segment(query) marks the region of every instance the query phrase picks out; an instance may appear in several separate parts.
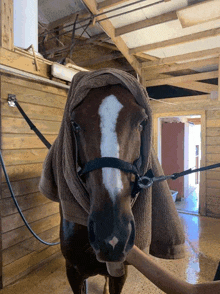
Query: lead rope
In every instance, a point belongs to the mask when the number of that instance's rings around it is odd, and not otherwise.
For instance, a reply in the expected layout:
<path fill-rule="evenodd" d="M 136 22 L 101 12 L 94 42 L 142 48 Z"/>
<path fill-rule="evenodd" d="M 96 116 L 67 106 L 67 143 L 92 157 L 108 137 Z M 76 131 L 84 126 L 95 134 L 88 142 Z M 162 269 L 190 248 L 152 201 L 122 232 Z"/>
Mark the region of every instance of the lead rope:
<path fill-rule="evenodd" d="M 60 244 L 60 242 L 52 242 L 54 243 L 47 242 L 43 240 L 33 231 L 23 214 L 14 194 L 8 175 L 5 166 L 1 150 L 0 151 L 0 160 L 5 177 L 11 196 L 12 199 L 23 221 L 27 228 L 36 239 L 42 243 L 46 245 L 52 246 Z M 52 146 L 51 145 L 36 127 L 30 120 L 20 106 L 16 99 L 16 95 L 9 95 L 8 100 L 9 106 L 13 107 L 17 106 L 18 109 L 30 127 L 36 134 L 48 149 Z"/>

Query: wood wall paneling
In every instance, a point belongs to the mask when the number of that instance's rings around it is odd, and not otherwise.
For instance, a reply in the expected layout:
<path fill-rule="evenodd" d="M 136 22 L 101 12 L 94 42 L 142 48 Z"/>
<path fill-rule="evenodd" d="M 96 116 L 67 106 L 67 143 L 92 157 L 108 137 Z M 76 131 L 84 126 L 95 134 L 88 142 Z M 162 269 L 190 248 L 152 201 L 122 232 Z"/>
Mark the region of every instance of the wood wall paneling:
<path fill-rule="evenodd" d="M 6 74 L 0 77 L 1 97 L 1 121 L 2 129 L 1 136 L 3 156 L 11 182 L 13 190 L 24 214 L 34 231 L 47 241 L 52 242 L 58 240 L 59 236 L 59 224 L 60 220 L 59 211 L 59 204 L 51 201 L 42 195 L 38 190 L 39 179 L 42 169 L 43 162 L 48 151 L 42 143 L 30 129 L 16 108 L 10 108 L 7 103 L 8 94 L 15 94 L 21 106 L 50 143 L 53 143 L 58 134 L 62 118 L 68 91 L 57 87 L 32 81 Z M 24 225 L 13 203 L 4 177 L 1 172 L 2 179 L 1 190 L 1 227 L 2 245 L 1 252 L 3 264 L 0 267 L 3 273 L 3 286 L 13 282 L 25 275 L 55 255 L 60 250 L 60 246 L 46 246 L 36 241 Z"/>

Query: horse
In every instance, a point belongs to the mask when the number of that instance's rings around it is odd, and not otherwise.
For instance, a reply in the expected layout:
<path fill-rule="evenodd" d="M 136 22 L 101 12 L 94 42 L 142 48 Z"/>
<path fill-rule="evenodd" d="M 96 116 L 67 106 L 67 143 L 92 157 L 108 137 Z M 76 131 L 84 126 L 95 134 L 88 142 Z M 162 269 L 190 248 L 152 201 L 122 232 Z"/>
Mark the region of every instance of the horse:
<path fill-rule="evenodd" d="M 120 294 L 127 277 L 127 267 L 126 256 L 133 247 L 135 240 L 135 223 L 132 211 L 133 191 L 135 178 L 134 174 L 115 167 L 102 167 L 103 161 L 98 168 L 93 168 L 88 171 L 79 173 L 82 181 L 88 191 L 90 199 L 90 211 L 87 226 L 68 221 L 61 215 L 60 236 L 62 253 L 66 261 L 66 272 L 68 280 L 74 294 L 86 293 L 83 285 L 86 278 L 99 274 L 105 276 L 109 283 L 109 294 Z M 78 154 L 78 164 L 82 171 L 89 162 L 94 163 L 98 159 L 105 161 L 111 158 L 133 165 L 140 157 L 141 141 L 141 133 L 143 129 L 143 124 L 147 124 L 147 116 L 144 109 L 138 105 L 130 91 L 121 85 L 117 84 L 91 89 L 83 101 L 74 109 L 74 129 L 77 140 Z M 111 276 L 111 269 L 114 273 L 114 267 L 116 274 Z"/>

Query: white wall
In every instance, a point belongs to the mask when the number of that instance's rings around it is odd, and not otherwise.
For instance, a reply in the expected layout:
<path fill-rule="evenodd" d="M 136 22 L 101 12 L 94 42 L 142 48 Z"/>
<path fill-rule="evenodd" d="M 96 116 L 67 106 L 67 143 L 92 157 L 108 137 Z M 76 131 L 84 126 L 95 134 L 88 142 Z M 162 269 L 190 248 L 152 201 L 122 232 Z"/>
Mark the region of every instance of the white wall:
<path fill-rule="evenodd" d="M 196 165 L 196 159 L 195 161 L 196 151 L 196 145 L 199 145 L 199 149 L 201 154 L 201 126 L 199 125 L 193 125 L 185 122 L 184 148 L 184 169 L 186 170 L 190 168 L 194 169 Z M 184 177 L 184 196 L 186 197 L 191 193 L 195 186 L 195 173 L 193 173 L 189 175 Z"/>
<path fill-rule="evenodd" d="M 14 0 L 14 45 L 18 47 L 24 48 L 28 48 L 32 43 L 34 46 L 35 51 L 38 51 L 38 0 Z"/>

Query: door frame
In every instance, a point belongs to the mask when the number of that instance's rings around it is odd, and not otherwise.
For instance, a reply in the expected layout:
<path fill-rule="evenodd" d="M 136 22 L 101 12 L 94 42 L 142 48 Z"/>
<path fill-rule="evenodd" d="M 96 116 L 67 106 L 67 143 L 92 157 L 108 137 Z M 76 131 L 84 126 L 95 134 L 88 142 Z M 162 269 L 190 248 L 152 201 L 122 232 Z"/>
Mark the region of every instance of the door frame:
<path fill-rule="evenodd" d="M 200 166 L 206 166 L 206 114 L 205 110 L 195 110 L 191 111 L 174 111 L 170 112 L 158 113 L 153 114 L 153 146 L 158 157 L 160 145 L 159 147 L 160 143 L 157 136 L 161 136 L 161 132 L 159 122 L 159 118 L 166 117 L 176 117 L 180 116 L 199 115 L 201 116 L 201 157 Z M 200 172 L 199 198 L 199 214 L 205 216 L 206 214 L 206 171 Z"/>

